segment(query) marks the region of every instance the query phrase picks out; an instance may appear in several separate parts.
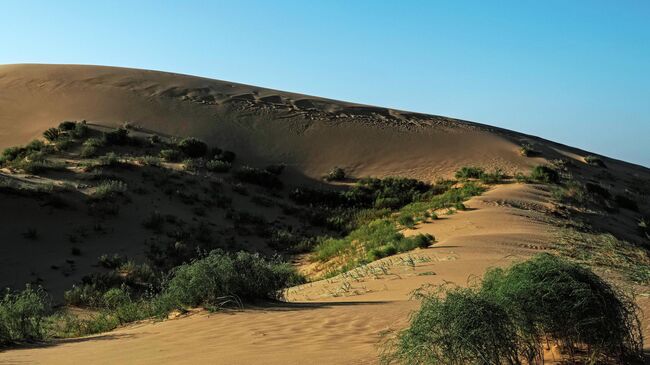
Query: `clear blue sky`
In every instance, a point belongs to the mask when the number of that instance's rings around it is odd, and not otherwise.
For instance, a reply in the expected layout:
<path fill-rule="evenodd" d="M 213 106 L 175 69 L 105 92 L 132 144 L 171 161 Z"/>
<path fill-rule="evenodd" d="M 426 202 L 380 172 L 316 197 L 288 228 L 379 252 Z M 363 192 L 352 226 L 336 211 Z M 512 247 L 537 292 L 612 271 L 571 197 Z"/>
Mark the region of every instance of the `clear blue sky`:
<path fill-rule="evenodd" d="M 508 128 L 594 151 L 605 155 L 650 166 L 650 1 L 566 1 L 363 1 L 357 0 L 325 1 L 103 1 L 20 1 L 3 1 L 0 10 L 0 63 L 68 63 L 112 65 L 179 72 L 363 103 L 455 117 Z"/>

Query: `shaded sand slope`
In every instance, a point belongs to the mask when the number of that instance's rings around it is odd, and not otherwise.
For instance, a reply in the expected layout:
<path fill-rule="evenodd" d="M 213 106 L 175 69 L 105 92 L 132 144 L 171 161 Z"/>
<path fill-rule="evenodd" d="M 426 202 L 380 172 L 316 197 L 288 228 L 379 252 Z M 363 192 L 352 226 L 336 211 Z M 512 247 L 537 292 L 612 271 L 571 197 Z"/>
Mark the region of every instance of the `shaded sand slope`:
<path fill-rule="evenodd" d="M 345 275 L 289 289 L 287 295 L 291 303 L 235 312 L 209 314 L 202 312 L 187 317 L 155 323 L 143 323 L 98 336 L 58 342 L 48 347 L 14 350 L 0 354 L 0 362 L 50 364 L 79 363 L 113 363 L 154 364 L 158 363 L 285 364 L 372 364 L 377 362 L 378 346 L 383 332 L 401 328 L 406 325 L 409 314 L 418 307 L 418 302 L 409 299 L 411 292 L 423 285 L 449 282 L 465 285 L 489 267 L 509 264 L 514 260 L 523 259 L 547 247 L 552 235 L 540 211 L 503 206 L 503 196 L 519 197 L 521 201 L 543 206 L 547 193 L 534 186 L 513 184 L 499 186 L 482 196 L 474 198 L 466 204 L 472 209 L 420 226 L 419 231 L 433 232 L 441 241 L 431 248 L 387 258 Z"/>
<path fill-rule="evenodd" d="M 430 179 L 451 173 L 461 166 L 469 164 L 503 168 L 507 171 L 525 170 L 544 159 L 520 157 L 517 151 L 523 141 L 537 141 L 546 145 L 540 147 L 548 152 L 547 157 L 561 154 L 546 146 L 547 142 L 531 137 L 487 126 L 441 117 L 359 105 L 198 77 L 153 71 L 94 66 L 56 65 L 6 65 L 0 68 L 0 148 L 25 143 L 62 120 L 79 120 L 98 121 L 120 125 L 126 121 L 159 132 L 182 136 L 195 136 L 235 151 L 247 160 L 259 163 L 270 161 L 283 161 L 312 176 L 319 176 L 336 165 L 345 167 L 359 176 L 392 174 Z M 578 150 L 570 149 L 566 153 L 583 154 Z"/>

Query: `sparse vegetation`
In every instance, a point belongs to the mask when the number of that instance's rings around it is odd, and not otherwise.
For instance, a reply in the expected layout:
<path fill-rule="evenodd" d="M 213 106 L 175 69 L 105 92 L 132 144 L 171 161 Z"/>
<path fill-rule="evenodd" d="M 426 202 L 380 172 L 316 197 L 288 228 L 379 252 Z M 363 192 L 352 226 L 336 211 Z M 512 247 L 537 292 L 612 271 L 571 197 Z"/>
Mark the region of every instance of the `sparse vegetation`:
<path fill-rule="evenodd" d="M 584 157 L 585 162 L 590 165 L 604 168 L 606 166 L 602 159 L 600 157 L 592 155 L 589 155 Z"/>
<path fill-rule="evenodd" d="M 530 174 L 530 178 L 534 181 L 538 182 L 551 184 L 552 183 L 559 183 L 560 179 L 559 173 L 556 170 L 549 166 L 543 165 L 538 165 L 533 167 Z"/>
<path fill-rule="evenodd" d="M 455 177 L 458 179 L 479 179 L 485 173 L 484 169 L 483 169 L 479 167 L 473 167 L 469 166 L 471 167 L 463 167 L 460 169 L 455 173 Z"/>
<path fill-rule="evenodd" d="M 231 163 L 223 161 L 217 160 L 213 160 L 206 162 L 205 166 L 207 170 L 214 172 L 221 173 L 228 172 L 231 168 Z"/>
<path fill-rule="evenodd" d="M 94 190 L 91 194 L 92 199 L 101 200 L 110 197 L 123 194 L 127 191 L 127 186 L 124 182 L 116 180 L 108 180 L 99 184 Z"/>
<path fill-rule="evenodd" d="M 272 189 L 279 189 L 283 185 L 278 176 L 269 172 L 268 171 L 248 166 L 243 166 L 233 172 L 233 176 L 240 181 L 247 183 L 253 184 Z"/>
<path fill-rule="evenodd" d="M 205 156 L 208 150 L 207 146 L 204 142 L 192 137 L 188 137 L 181 140 L 178 144 L 178 149 L 182 152 L 187 156 L 191 158 L 197 158 Z"/>
<path fill-rule="evenodd" d="M 327 181 L 342 181 L 346 179 L 347 175 L 344 169 L 340 167 L 334 167 L 331 171 L 327 173 L 324 178 Z"/>
<path fill-rule="evenodd" d="M 534 147 L 530 144 L 524 144 L 520 147 L 519 151 L 521 156 L 528 157 L 535 157 L 540 155 L 540 152 L 534 149 Z"/>
<path fill-rule="evenodd" d="M 168 162 L 177 162 L 181 160 L 182 156 L 181 152 L 175 149 L 164 149 L 160 151 L 160 157 L 164 160 Z"/>
<path fill-rule="evenodd" d="M 50 310 L 49 302 L 45 293 L 40 287 L 35 288 L 28 285 L 23 291 L 18 292 L 14 292 L 7 290 L 0 294 L 0 347 L 6 346 L 11 344 L 38 341 L 42 340 L 47 336 L 47 332 L 45 320 Z"/>

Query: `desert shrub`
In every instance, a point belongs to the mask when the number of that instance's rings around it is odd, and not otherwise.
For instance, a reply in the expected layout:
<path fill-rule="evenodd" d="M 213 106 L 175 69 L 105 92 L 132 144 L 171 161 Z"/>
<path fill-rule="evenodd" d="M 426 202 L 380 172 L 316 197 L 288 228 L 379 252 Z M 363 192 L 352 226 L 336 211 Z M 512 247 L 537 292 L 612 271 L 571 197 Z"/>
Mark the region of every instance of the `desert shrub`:
<path fill-rule="evenodd" d="M 552 195 L 557 201 L 565 203 L 569 203 L 580 204 L 584 203 L 586 198 L 585 189 L 583 185 L 573 180 L 569 180 L 564 186 L 559 186 L 555 187 L 552 191 Z"/>
<path fill-rule="evenodd" d="M 243 182 L 262 186 L 267 188 L 276 189 L 281 188 L 283 184 L 280 180 L 277 175 L 271 173 L 265 170 L 260 169 L 247 166 L 244 166 L 234 171 L 233 176 L 238 180 Z"/>
<path fill-rule="evenodd" d="M 191 158 L 196 158 L 205 156 L 208 150 L 207 146 L 204 142 L 192 137 L 188 137 L 181 140 L 178 144 L 178 149 L 182 152 L 187 156 Z"/>
<path fill-rule="evenodd" d="M 3 150 L 1 155 L 0 156 L 0 162 L 4 163 L 11 162 L 15 160 L 20 156 L 26 152 L 25 148 L 21 147 L 8 147 Z"/>
<path fill-rule="evenodd" d="M 191 172 L 197 172 L 202 169 L 206 167 L 206 161 L 202 158 L 189 158 L 182 161 L 184 170 Z"/>
<path fill-rule="evenodd" d="M 458 179 L 468 179 L 472 178 L 477 179 L 481 177 L 485 172 L 482 168 L 478 167 L 463 167 L 455 173 L 455 177 Z"/>
<path fill-rule="evenodd" d="M 84 121 L 80 123 L 76 123 L 74 128 L 71 132 L 72 136 L 75 138 L 82 138 L 88 135 L 89 131 L 89 128 Z"/>
<path fill-rule="evenodd" d="M 519 151 L 521 156 L 528 157 L 532 157 L 539 156 L 540 152 L 535 150 L 533 146 L 530 144 L 525 144 L 520 147 Z"/>
<path fill-rule="evenodd" d="M 175 269 L 172 277 L 158 300 L 165 303 L 170 309 L 192 307 L 201 305 L 210 308 L 218 308 L 229 304 L 236 305 L 242 301 L 250 301 L 279 298 L 280 290 L 286 287 L 297 284 L 303 281 L 290 264 L 282 262 L 277 258 L 265 258 L 256 253 L 239 252 L 230 254 L 220 250 L 215 250 L 205 257 L 180 266 Z"/>
<path fill-rule="evenodd" d="M 59 124 L 58 129 L 61 131 L 71 131 L 75 129 L 77 123 L 73 121 L 64 121 Z"/>
<path fill-rule="evenodd" d="M 83 284 L 79 285 L 73 285 L 72 288 L 64 292 L 64 302 L 68 305 L 81 307 L 100 308 L 103 304 L 103 292 L 94 285 L 90 284 Z"/>
<path fill-rule="evenodd" d="M 159 154 L 162 159 L 168 162 L 175 162 L 180 161 L 182 156 L 181 152 L 175 149 L 162 149 Z"/>
<path fill-rule="evenodd" d="M 116 253 L 111 255 L 107 254 L 102 254 L 98 259 L 99 266 L 110 269 L 114 269 L 119 267 L 126 262 L 125 258 L 119 254 Z"/>
<path fill-rule="evenodd" d="M 220 173 L 227 172 L 231 169 L 231 163 L 219 160 L 213 160 L 206 162 L 205 168 L 209 170 L 209 171 L 216 172 Z"/>
<path fill-rule="evenodd" d="M 495 169 L 494 171 L 490 172 L 485 172 L 481 174 L 479 178 L 483 183 L 488 184 L 497 184 L 502 182 L 505 177 L 505 174 L 499 169 Z"/>
<path fill-rule="evenodd" d="M 120 166 L 122 163 L 118 155 L 113 152 L 110 152 L 105 155 L 98 158 L 98 165 L 100 166 L 109 167 L 113 167 Z"/>
<path fill-rule="evenodd" d="M 533 167 L 530 174 L 530 178 L 535 181 L 545 183 L 557 183 L 561 180 L 558 172 L 550 166 L 542 165 L 538 165 Z"/>
<path fill-rule="evenodd" d="M 398 223 L 403 226 L 409 228 L 414 228 L 416 223 L 415 220 L 412 215 L 405 214 L 401 214 L 398 219 Z"/>
<path fill-rule="evenodd" d="M 67 136 L 60 136 L 55 142 L 55 146 L 57 151 L 66 151 L 70 149 L 75 145 L 75 141 L 71 138 Z"/>
<path fill-rule="evenodd" d="M 139 158 L 138 157 L 138 162 L 143 165 L 146 166 L 152 166 L 157 167 L 161 166 L 161 159 L 157 157 L 149 155 L 146 155 Z"/>
<path fill-rule="evenodd" d="M 49 311 L 49 301 L 47 296 L 42 288 L 34 288 L 28 285 L 23 291 L 15 292 L 8 290 L 0 294 L 0 346 L 3 346 L 19 342 L 30 342 L 44 339 L 46 335 L 46 331 L 45 318 Z"/>
<path fill-rule="evenodd" d="M 65 164 L 44 159 L 25 159 L 15 166 L 30 174 L 37 174 L 42 173 L 48 171 L 58 171 L 65 170 Z"/>
<path fill-rule="evenodd" d="M 637 211 L 639 210 L 637 202 L 630 198 L 624 195 L 616 195 L 614 199 L 617 204 L 622 208 L 627 209 L 633 211 Z"/>
<path fill-rule="evenodd" d="M 589 155 L 584 157 L 585 162 L 590 165 L 600 167 L 606 167 L 605 163 L 603 161 L 600 157 L 592 155 Z"/>
<path fill-rule="evenodd" d="M 503 307 L 516 325 L 520 336 L 530 342 L 534 341 L 538 344 L 537 348 L 541 348 L 541 341 L 548 340 L 557 343 L 564 352 L 572 355 L 586 349 L 588 358 L 594 361 L 621 360 L 625 361 L 638 360 L 642 357 L 642 344 L 639 319 L 636 314 L 636 308 L 632 299 L 621 293 L 588 269 L 550 254 L 540 254 L 530 260 L 516 264 L 507 269 L 491 269 L 484 275 L 481 292 L 484 296 Z"/>
<path fill-rule="evenodd" d="M 343 181 L 347 177 L 344 169 L 340 167 L 335 167 L 325 175 L 324 179 L 327 181 Z"/>
<path fill-rule="evenodd" d="M 471 289 L 454 288 L 445 290 L 441 293 L 421 293 L 422 304 L 420 310 L 412 317 L 409 328 L 400 332 L 395 340 L 388 343 L 382 358 L 384 363 L 421 364 L 465 364 L 488 365 L 519 364 L 529 348 L 517 340 L 517 328 L 503 308 Z"/>
<path fill-rule="evenodd" d="M 118 195 L 124 194 L 127 190 L 127 186 L 124 182 L 117 180 L 108 180 L 99 184 L 91 194 L 91 197 L 95 199 L 100 200 L 104 199 Z"/>
<path fill-rule="evenodd" d="M 47 140 L 51 142 L 53 142 L 57 140 L 60 136 L 61 134 L 58 128 L 50 128 L 43 132 L 43 137 Z"/>
<path fill-rule="evenodd" d="M 103 139 L 106 145 L 125 145 L 130 142 L 129 131 L 124 128 L 119 128 L 113 131 L 103 133 Z"/>

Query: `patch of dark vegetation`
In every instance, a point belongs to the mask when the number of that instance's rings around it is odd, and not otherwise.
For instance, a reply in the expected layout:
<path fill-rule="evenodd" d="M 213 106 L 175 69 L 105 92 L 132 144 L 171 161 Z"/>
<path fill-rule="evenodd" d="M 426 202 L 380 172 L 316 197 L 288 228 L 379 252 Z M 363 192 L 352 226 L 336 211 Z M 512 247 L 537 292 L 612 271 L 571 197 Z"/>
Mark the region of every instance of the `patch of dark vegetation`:
<path fill-rule="evenodd" d="M 530 174 L 530 178 L 534 181 L 538 182 L 551 184 L 555 184 L 560 182 L 560 176 L 557 170 L 556 170 L 550 166 L 544 165 L 540 165 L 533 167 Z"/>
<path fill-rule="evenodd" d="M 600 157 L 592 155 L 589 155 L 584 157 L 585 162 L 590 165 L 598 167 L 605 168 L 606 166 L 602 159 Z"/>
<path fill-rule="evenodd" d="M 197 139 L 192 137 L 188 137 L 181 140 L 178 144 L 178 149 L 188 157 L 191 158 L 195 158 L 204 157 L 208 151 L 208 147 L 206 143 Z"/>
<path fill-rule="evenodd" d="M 532 364 L 543 362 L 543 349 L 549 342 L 557 345 L 565 357 L 572 363 L 585 361 L 609 363 L 620 362 L 628 364 L 643 363 L 642 337 L 639 320 L 633 300 L 585 268 L 550 254 L 541 254 L 528 261 L 516 264 L 508 269 L 492 269 L 487 272 L 481 285 L 467 289 L 445 288 L 432 292 L 419 292 L 423 305 L 412 319 L 410 327 L 402 332 L 392 341 L 387 342 L 383 359 L 385 363 L 423 364 L 428 363 L 461 364 Z"/>
<path fill-rule="evenodd" d="M 471 167 L 463 167 L 460 169 L 455 173 L 455 177 L 458 179 L 479 179 L 485 172 L 483 168 L 469 166 Z"/>
<path fill-rule="evenodd" d="M 542 153 L 535 149 L 534 148 L 531 144 L 524 144 L 520 147 L 519 151 L 520 155 L 526 157 L 537 157 L 541 155 L 541 154 Z"/>
<path fill-rule="evenodd" d="M 241 182 L 258 185 L 266 188 L 273 189 L 281 189 L 283 185 L 281 180 L 278 177 L 278 176 L 265 170 L 252 167 L 248 166 L 244 166 L 233 171 L 233 177 Z"/>
<path fill-rule="evenodd" d="M 333 169 L 324 176 L 324 180 L 329 181 L 344 181 L 347 177 L 347 175 L 344 169 L 340 167 L 334 167 Z"/>
<path fill-rule="evenodd" d="M 31 343 L 43 340 L 47 335 L 46 317 L 50 312 L 50 303 L 44 290 L 39 287 L 33 287 L 28 285 L 24 290 L 17 292 L 12 291 L 8 289 L 0 293 L 0 347 L 23 343 Z"/>

